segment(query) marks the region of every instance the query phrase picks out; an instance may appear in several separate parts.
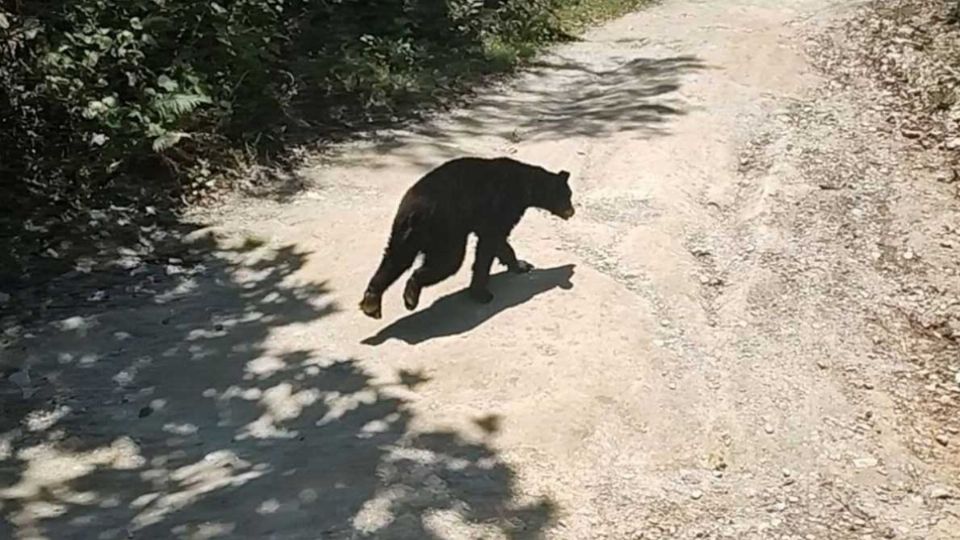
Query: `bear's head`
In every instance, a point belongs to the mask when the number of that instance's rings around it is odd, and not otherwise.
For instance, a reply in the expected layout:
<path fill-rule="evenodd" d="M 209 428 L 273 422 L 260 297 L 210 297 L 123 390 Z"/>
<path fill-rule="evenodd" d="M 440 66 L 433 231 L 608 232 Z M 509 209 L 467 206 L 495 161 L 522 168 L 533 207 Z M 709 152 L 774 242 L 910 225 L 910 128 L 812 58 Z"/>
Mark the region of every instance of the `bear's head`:
<path fill-rule="evenodd" d="M 549 173 L 549 177 L 542 183 L 538 199 L 539 204 L 537 206 L 565 220 L 570 219 L 575 213 L 572 201 L 572 191 L 569 185 L 569 181 L 570 173 L 566 171 L 561 171 L 558 173 Z"/>

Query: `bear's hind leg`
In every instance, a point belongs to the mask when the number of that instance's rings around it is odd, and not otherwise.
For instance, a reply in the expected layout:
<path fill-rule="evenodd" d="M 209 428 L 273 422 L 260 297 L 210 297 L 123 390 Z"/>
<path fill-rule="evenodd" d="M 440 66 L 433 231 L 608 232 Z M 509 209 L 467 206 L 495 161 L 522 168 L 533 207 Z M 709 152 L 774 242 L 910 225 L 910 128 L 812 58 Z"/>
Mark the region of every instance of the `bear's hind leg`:
<path fill-rule="evenodd" d="M 419 250 L 409 245 L 399 244 L 388 246 L 377 270 L 370 281 L 360 304 L 360 308 L 364 314 L 375 319 L 380 319 L 382 315 L 381 304 L 382 295 L 413 263 Z"/>
<path fill-rule="evenodd" d="M 422 289 L 440 282 L 456 273 L 459 269 L 465 256 L 466 244 L 466 236 L 461 239 L 450 240 L 450 243 L 439 244 L 428 251 L 425 251 L 423 264 L 415 271 L 407 281 L 403 296 L 406 308 L 412 311 L 417 307 Z"/>

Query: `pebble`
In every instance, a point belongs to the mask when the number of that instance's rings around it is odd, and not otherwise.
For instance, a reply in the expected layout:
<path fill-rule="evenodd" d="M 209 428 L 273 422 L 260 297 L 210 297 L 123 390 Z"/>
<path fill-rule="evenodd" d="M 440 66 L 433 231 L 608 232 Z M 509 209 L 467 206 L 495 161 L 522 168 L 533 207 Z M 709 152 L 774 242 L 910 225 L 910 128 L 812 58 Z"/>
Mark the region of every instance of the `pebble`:
<path fill-rule="evenodd" d="M 764 427 L 765 432 L 768 434 L 773 434 L 775 430 L 774 431 L 774 427 L 770 424 L 766 424 Z"/>
<path fill-rule="evenodd" d="M 949 444 L 949 439 L 946 434 L 940 434 L 936 435 L 935 439 L 940 445 L 944 446 L 948 446 Z"/>
<path fill-rule="evenodd" d="M 936 180 L 941 183 L 952 183 L 957 180 L 957 176 L 956 171 L 950 170 L 939 172 L 936 176 Z"/>
<path fill-rule="evenodd" d="M 932 499 L 943 500 L 952 498 L 952 494 L 947 488 L 940 486 L 933 486 L 929 491 L 929 495 Z"/>
<path fill-rule="evenodd" d="M 703 493 L 698 490 L 694 490 L 690 495 L 693 500 L 698 500 L 702 498 L 703 497 Z"/>
<path fill-rule="evenodd" d="M 901 131 L 902 135 L 907 138 L 914 139 L 921 137 L 922 132 L 918 130 L 909 128 L 902 128 Z"/>
<path fill-rule="evenodd" d="M 816 364 L 818 368 L 824 370 L 829 368 L 829 364 L 824 360 L 820 359 L 822 360 L 817 360 Z"/>

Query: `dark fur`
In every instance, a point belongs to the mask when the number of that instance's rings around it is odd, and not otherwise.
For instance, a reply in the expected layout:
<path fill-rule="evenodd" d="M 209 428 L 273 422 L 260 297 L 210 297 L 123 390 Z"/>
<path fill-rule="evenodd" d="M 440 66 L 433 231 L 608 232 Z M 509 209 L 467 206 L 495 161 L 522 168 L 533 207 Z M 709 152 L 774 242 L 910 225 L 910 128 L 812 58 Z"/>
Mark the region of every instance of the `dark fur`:
<path fill-rule="evenodd" d="M 541 208 L 565 219 L 574 215 L 568 172 L 552 173 L 542 168 L 507 158 L 486 159 L 476 158 L 460 158 L 448 162 L 431 171 L 410 188 L 401 201 L 383 258 L 366 291 L 360 307 L 367 316 L 381 318 L 381 296 L 412 264 L 419 253 L 424 253 L 424 262 L 410 277 L 404 291 L 404 303 L 410 311 L 416 308 L 422 288 L 433 285 L 456 273 L 464 260 L 468 235 L 473 232 L 478 238 L 469 295 L 479 302 L 489 302 L 493 297 L 488 288 L 489 274 L 493 259 L 497 259 L 511 271 L 519 273 L 528 271 L 533 267 L 518 259 L 508 241 L 509 234 L 529 207 Z"/>

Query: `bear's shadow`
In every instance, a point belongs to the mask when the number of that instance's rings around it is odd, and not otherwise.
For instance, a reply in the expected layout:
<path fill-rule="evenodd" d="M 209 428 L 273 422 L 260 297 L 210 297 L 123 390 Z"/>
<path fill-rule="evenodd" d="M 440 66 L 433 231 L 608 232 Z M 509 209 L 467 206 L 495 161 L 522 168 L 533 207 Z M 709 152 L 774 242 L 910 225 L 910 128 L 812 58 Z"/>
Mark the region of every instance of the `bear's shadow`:
<path fill-rule="evenodd" d="M 491 277 L 490 289 L 495 298 L 488 304 L 479 304 L 469 298 L 466 288 L 437 300 L 427 308 L 397 320 L 361 342 L 366 345 L 378 346 L 391 339 L 397 339 L 411 345 L 437 338 L 461 334 L 474 329 L 498 313 L 526 302 L 536 296 L 555 288 L 569 289 L 573 286 L 571 281 L 575 265 L 571 264 L 547 269 L 535 269 L 526 274 L 514 274 L 503 272 Z"/>

